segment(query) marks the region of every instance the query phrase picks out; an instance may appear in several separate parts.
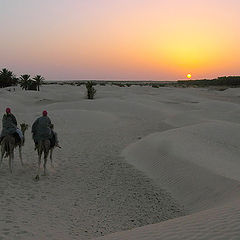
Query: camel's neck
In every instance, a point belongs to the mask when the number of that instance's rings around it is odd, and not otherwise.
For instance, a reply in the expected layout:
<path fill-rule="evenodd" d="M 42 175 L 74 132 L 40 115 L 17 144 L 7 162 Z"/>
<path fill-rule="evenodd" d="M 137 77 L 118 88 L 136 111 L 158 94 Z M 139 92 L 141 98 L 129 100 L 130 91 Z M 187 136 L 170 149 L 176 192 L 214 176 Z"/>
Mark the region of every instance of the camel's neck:
<path fill-rule="evenodd" d="M 25 135 L 25 133 L 26 129 L 21 129 L 21 130 L 23 134 L 24 137 Z"/>
<path fill-rule="evenodd" d="M 20 124 L 22 134 L 24 135 L 22 136 L 25 136 L 25 132 L 28 128 L 28 125 L 26 124 Z"/>

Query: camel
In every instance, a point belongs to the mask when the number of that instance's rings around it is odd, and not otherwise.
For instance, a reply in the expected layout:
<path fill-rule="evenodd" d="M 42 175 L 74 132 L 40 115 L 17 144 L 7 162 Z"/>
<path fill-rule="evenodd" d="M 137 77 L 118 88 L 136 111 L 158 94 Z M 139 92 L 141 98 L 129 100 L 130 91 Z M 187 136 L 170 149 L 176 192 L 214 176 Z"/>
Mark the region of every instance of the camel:
<path fill-rule="evenodd" d="M 37 145 L 38 159 L 38 169 L 37 174 L 35 178 L 38 182 L 39 178 L 39 177 L 41 162 L 41 158 L 43 152 L 44 154 L 44 165 L 43 163 L 44 171 L 44 175 L 46 175 L 46 169 L 47 159 L 49 154 L 50 148 L 50 140 L 48 139 L 44 140 L 40 140 Z"/>
<path fill-rule="evenodd" d="M 5 153 L 7 154 L 5 155 L 9 157 L 9 169 L 12 174 L 13 168 L 14 150 L 14 148 L 19 147 L 19 155 L 21 164 L 23 167 L 22 154 L 22 147 L 24 146 L 25 138 L 25 132 L 28 128 L 28 124 L 22 123 L 21 125 L 20 123 L 21 130 L 23 134 L 23 141 L 19 142 L 16 142 L 15 137 L 11 135 L 8 135 L 4 137 L 1 143 L 1 150 L 0 167 Z"/>
<path fill-rule="evenodd" d="M 53 139 L 55 140 L 46 139 L 48 140 L 41 140 L 38 144 L 36 148 L 38 152 L 38 170 L 37 174 L 35 178 L 38 182 L 39 178 L 39 175 L 41 162 L 41 158 L 43 151 L 44 153 L 44 175 L 46 175 L 46 169 L 47 159 L 50 151 L 50 155 L 51 165 L 53 168 L 53 151 L 55 147 L 57 147 L 62 148 L 58 145 L 57 134 L 52 130 L 54 129 L 54 125 L 52 124 L 51 123 L 50 128 L 53 134 Z"/>

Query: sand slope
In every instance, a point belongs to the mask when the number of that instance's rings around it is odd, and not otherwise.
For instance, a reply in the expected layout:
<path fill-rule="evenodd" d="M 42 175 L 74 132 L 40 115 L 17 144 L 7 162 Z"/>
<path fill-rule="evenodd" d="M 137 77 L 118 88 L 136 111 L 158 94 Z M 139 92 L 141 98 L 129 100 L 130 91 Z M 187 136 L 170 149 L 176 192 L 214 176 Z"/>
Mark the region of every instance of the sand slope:
<path fill-rule="evenodd" d="M 200 212 L 195 214 L 182 217 L 157 224 L 147 226 L 129 231 L 118 233 L 103 237 L 97 239 L 112 240 L 127 239 L 131 240 L 135 239 L 144 240 L 154 239 L 155 240 L 165 239 L 172 240 L 180 240 L 184 239 L 195 240 L 195 239 L 202 240 L 206 240 L 210 239 L 217 240 L 226 240 L 224 239 L 238 240 L 239 238 L 240 226 L 239 201 L 237 202 L 231 202 L 226 205 L 216 209 L 216 208 Z"/>
<path fill-rule="evenodd" d="M 240 160 L 239 162 L 240 149 L 238 145 L 240 138 L 236 133 L 240 131 L 240 125 L 238 124 L 219 121 L 193 125 L 188 127 L 184 127 L 153 134 L 130 146 L 124 150 L 123 154 L 132 164 L 137 166 L 141 170 L 145 172 L 162 186 L 171 192 L 176 199 L 181 199 L 181 202 L 191 211 L 202 210 L 214 206 L 220 202 L 223 202 L 231 196 L 238 194 L 240 175 Z"/>
<path fill-rule="evenodd" d="M 14 163 L 14 172 L 12 176 L 8 171 L 8 165 L 6 159 L 0 171 L 0 239 L 89 239 L 106 235 L 104 239 L 239 239 L 239 168 L 239 124 L 240 120 L 239 101 L 240 89 L 229 89 L 223 92 L 213 90 L 199 89 L 154 88 L 135 86 L 127 88 L 120 88 L 116 86 L 97 86 L 97 98 L 92 101 L 85 99 L 85 87 L 52 85 L 43 87 L 40 92 L 22 91 L 17 87 L 15 92 L 0 88 L 0 115 L 2 115 L 7 105 L 11 107 L 19 122 L 25 122 L 31 125 L 44 109 L 47 109 L 58 133 L 62 150 L 56 149 L 54 153 L 54 168 L 48 163 L 48 177 L 42 177 L 38 183 L 33 181 L 36 169 L 37 158 L 29 129 L 26 134 L 26 142 L 23 152 L 25 166 L 21 167 L 17 154 Z M 130 229 L 134 230 L 122 232 Z"/>
<path fill-rule="evenodd" d="M 240 239 L 240 229 L 239 225 L 240 219 L 239 213 L 240 195 L 240 163 L 239 159 L 240 151 L 239 144 L 240 140 L 239 107 L 239 102 L 238 97 L 240 93 L 239 89 L 230 89 L 220 93 L 216 91 L 210 91 L 198 89 L 188 89 L 186 90 L 176 90 L 176 97 L 179 101 L 168 100 L 169 104 L 174 105 L 176 111 L 166 117 L 164 122 L 173 126 L 173 129 L 168 130 L 151 134 L 129 145 L 122 153 L 126 160 L 145 173 L 157 183 L 171 193 L 180 203 L 184 205 L 189 215 L 157 224 L 151 225 L 125 232 L 118 233 L 101 238 L 114 240 L 119 239 L 229 239 Z M 195 105 L 191 108 L 187 109 L 180 105 L 189 105 L 188 103 Z M 186 96 L 180 96 L 179 92 L 184 92 Z M 193 97 L 192 93 L 197 94 Z"/>

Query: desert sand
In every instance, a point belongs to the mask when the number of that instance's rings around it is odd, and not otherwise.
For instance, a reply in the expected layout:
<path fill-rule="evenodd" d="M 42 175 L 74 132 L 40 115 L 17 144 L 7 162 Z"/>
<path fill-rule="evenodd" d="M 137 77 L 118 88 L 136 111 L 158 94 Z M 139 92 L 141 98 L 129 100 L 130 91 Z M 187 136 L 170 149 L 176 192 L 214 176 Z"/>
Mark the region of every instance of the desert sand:
<path fill-rule="evenodd" d="M 30 125 L 46 108 L 58 134 L 62 149 L 54 149 L 54 168 L 47 164 L 48 176 L 40 176 L 40 182 L 34 182 L 37 160 L 37 156 L 31 136 L 31 128 L 26 133 L 26 141 L 23 151 L 24 168 L 21 166 L 17 152 L 15 152 L 14 169 L 13 175 L 9 173 L 7 159 L 4 160 L 0 173 L 0 239 L 91 239 L 95 238 L 108 239 L 240 239 L 239 197 L 240 165 L 239 157 L 240 129 L 240 89 L 228 89 L 224 91 L 195 88 L 158 88 L 135 86 L 122 88 L 115 86 L 96 86 L 97 92 L 96 99 L 88 101 L 85 97 L 85 87 L 63 85 L 43 85 L 40 92 L 24 91 L 18 88 L 0 89 L 0 113 L 2 117 L 6 107 L 10 107 L 20 123 L 24 122 Z"/>

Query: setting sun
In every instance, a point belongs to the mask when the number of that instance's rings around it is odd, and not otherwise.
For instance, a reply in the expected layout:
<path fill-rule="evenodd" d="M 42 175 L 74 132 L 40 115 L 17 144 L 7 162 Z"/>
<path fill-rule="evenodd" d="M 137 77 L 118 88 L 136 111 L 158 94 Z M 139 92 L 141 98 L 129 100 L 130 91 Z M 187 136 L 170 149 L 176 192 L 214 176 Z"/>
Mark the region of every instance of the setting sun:
<path fill-rule="evenodd" d="M 189 79 L 191 79 L 192 75 L 190 74 L 188 74 L 187 77 Z"/>

